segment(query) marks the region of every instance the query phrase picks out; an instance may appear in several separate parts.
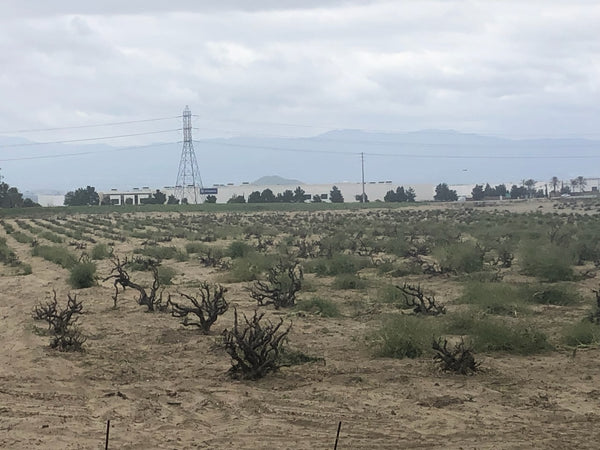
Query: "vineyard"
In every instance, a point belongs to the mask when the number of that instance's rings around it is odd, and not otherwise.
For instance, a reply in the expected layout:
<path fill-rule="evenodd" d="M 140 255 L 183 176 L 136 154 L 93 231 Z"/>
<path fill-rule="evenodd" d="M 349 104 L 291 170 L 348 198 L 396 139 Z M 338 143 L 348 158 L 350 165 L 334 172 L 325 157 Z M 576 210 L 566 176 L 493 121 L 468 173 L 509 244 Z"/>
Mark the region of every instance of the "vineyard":
<path fill-rule="evenodd" d="M 338 423 L 343 422 L 338 448 L 594 448 L 599 435 L 600 390 L 597 386 L 600 331 L 600 205 L 595 199 L 512 203 L 352 207 L 327 206 L 250 209 L 236 205 L 206 208 L 55 209 L 0 215 L 0 380 L 0 448 L 55 449 L 102 448 L 107 419 L 112 421 L 111 448 L 130 449 L 242 448 L 299 449 L 332 448 Z"/>

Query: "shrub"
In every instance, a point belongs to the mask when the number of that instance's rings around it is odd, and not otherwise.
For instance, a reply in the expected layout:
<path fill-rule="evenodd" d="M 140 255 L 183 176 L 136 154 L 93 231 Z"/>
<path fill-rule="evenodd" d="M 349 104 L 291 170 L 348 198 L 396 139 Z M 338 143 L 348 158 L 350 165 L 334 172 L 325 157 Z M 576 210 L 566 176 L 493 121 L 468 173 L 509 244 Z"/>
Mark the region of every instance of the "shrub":
<path fill-rule="evenodd" d="M 549 244 L 545 245 L 535 245 L 533 243 L 523 247 L 520 253 L 520 266 L 524 274 L 537 277 L 545 281 L 552 282 L 572 280 L 574 275 L 572 266 L 573 259 L 564 248 Z"/>
<path fill-rule="evenodd" d="M 59 308 L 56 291 L 53 291 L 53 300 L 44 304 L 39 304 L 34 307 L 33 314 L 34 320 L 43 320 L 47 322 L 52 335 L 50 343 L 50 348 L 55 348 L 61 351 L 81 351 L 86 339 L 79 330 L 76 323 L 79 318 L 75 316 L 82 314 L 83 308 L 82 302 L 78 302 L 75 295 L 67 294 L 67 304 L 65 308 Z"/>
<path fill-rule="evenodd" d="M 600 342 L 600 327 L 597 325 L 589 321 L 582 321 L 577 323 L 566 326 L 562 332 L 562 342 L 567 345 L 571 346 L 588 345 Z"/>
<path fill-rule="evenodd" d="M 25 233 L 20 231 L 16 231 L 10 235 L 12 235 L 12 236 L 17 242 L 25 244 L 29 244 L 33 242 L 34 238 L 28 234 Z"/>
<path fill-rule="evenodd" d="M 231 268 L 228 272 L 222 276 L 222 282 L 244 282 L 257 280 L 262 272 L 275 264 L 276 264 L 276 257 L 271 255 L 265 255 L 257 253 L 251 253 L 248 257 L 242 258 L 237 258 L 232 261 Z"/>
<path fill-rule="evenodd" d="M 63 243 L 64 239 L 60 236 L 49 231 L 45 231 L 39 234 L 40 237 L 48 240 L 54 243 Z"/>
<path fill-rule="evenodd" d="M 159 293 L 160 284 L 158 272 L 158 266 L 155 264 L 149 264 L 149 269 L 152 273 L 153 281 L 151 286 L 149 292 L 139 284 L 132 281 L 126 269 L 128 265 L 127 257 L 122 262 L 119 257 L 113 257 L 112 261 L 113 267 L 110 273 L 103 281 L 113 280 L 113 285 L 115 289 L 115 293 L 113 296 L 114 308 L 116 308 L 119 294 L 119 284 L 124 292 L 127 287 L 138 291 L 139 295 L 137 301 L 139 305 L 147 306 L 149 312 L 160 311 L 165 311 L 166 307 L 162 302 L 162 289 Z"/>
<path fill-rule="evenodd" d="M 185 248 L 187 253 L 189 254 L 204 253 L 210 247 L 203 243 L 197 242 L 190 242 L 186 244 Z"/>
<path fill-rule="evenodd" d="M 386 253 L 392 254 L 398 256 L 407 256 L 409 252 L 410 247 L 410 243 L 403 238 L 390 238 L 383 242 L 383 246 Z"/>
<path fill-rule="evenodd" d="M 362 289 L 366 288 L 367 284 L 366 280 L 364 280 L 353 274 L 342 274 L 335 277 L 332 286 L 336 289 L 342 290 L 355 289 Z"/>
<path fill-rule="evenodd" d="M 5 238 L 0 238 L 0 261 L 8 265 L 15 267 L 21 264 L 19 259 L 12 249 L 7 246 Z"/>
<path fill-rule="evenodd" d="M 482 270 L 484 261 L 484 251 L 477 245 L 470 242 L 465 242 L 447 245 L 443 247 L 437 252 L 439 260 L 440 266 L 443 272 L 450 271 L 457 273 L 470 273 Z"/>
<path fill-rule="evenodd" d="M 258 314 L 256 310 L 250 320 L 244 315 L 245 326 L 239 323 L 237 312 L 234 308 L 234 324 L 232 330 L 224 330 L 223 335 L 225 348 L 232 359 L 232 366 L 228 372 L 232 378 L 256 380 L 263 377 L 269 373 L 277 371 L 281 366 L 281 356 L 286 338 L 292 325 L 281 331 L 279 330 L 283 324 L 283 318 L 276 325 L 267 320 L 267 324 L 261 323 L 264 313 Z"/>
<path fill-rule="evenodd" d="M 15 230 L 13 226 L 9 223 L 4 221 L 0 221 L 0 224 L 4 227 L 6 234 L 10 234 L 14 232 Z"/>
<path fill-rule="evenodd" d="M 562 285 L 548 286 L 537 286 L 529 286 L 530 294 L 530 301 L 538 304 L 563 306 L 572 305 L 582 302 L 582 296 L 577 292 L 573 286 Z"/>
<path fill-rule="evenodd" d="M 257 301 L 260 306 L 273 304 L 277 310 L 281 307 L 289 307 L 294 306 L 295 302 L 296 294 L 302 287 L 303 275 L 302 267 L 297 263 L 293 262 L 280 262 L 273 267 L 269 268 L 266 281 L 256 281 L 250 289 L 250 295 Z"/>
<path fill-rule="evenodd" d="M 249 245 L 244 242 L 240 241 L 232 241 L 228 248 L 228 255 L 232 258 L 240 258 L 248 256 L 253 249 Z"/>
<path fill-rule="evenodd" d="M 405 282 L 402 286 L 395 286 L 402 294 L 407 306 L 413 308 L 414 314 L 433 315 L 433 316 L 446 313 L 446 309 L 444 305 L 437 303 L 434 295 L 426 296 L 420 285 L 411 285 Z"/>
<path fill-rule="evenodd" d="M 598 325 L 599 323 L 600 325 L 600 289 L 598 290 L 592 290 L 595 295 L 595 304 L 592 310 L 592 311 L 589 312 L 587 316 L 587 320 Z"/>
<path fill-rule="evenodd" d="M 176 270 L 171 267 L 167 266 L 159 266 L 158 269 L 158 278 L 161 285 L 171 285 L 172 283 L 172 279 L 176 276 L 177 272 Z"/>
<path fill-rule="evenodd" d="M 448 334 L 463 335 L 471 334 L 476 327 L 477 323 L 485 317 L 485 315 L 481 313 L 477 314 L 470 310 L 468 311 L 462 311 L 448 314 L 444 322 L 444 329 Z"/>
<path fill-rule="evenodd" d="M 183 305 L 169 300 L 172 310 L 172 316 L 184 319 L 181 323 L 185 326 L 195 326 L 201 329 L 204 334 L 208 334 L 212 325 L 216 322 L 217 318 L 228 310 L 228 304 L 224 297 L 224 293 L 228 290 L 219 285 L 211 285 L 204 281 L 200 286 L 199 293 L 199 298 L 183 293 L 179 294 L 190 302 L 192 306 Z M 196 315 L 197 321 L 187 319 L 191 314 Z"/>
<path fill-rule="evenodd" d="M 296 308 L 301 311 L 305 311 L 324 317 L 340 317 L 340 312 L 336 304 L 330 300 L 324 299 L 318 297 L 314 297 L 307 300 L 302 300 L 297 303 Z"/>
<path fill-rule="evenodd" d="M 394 285 L 389 284 L 385 284 L 377 289 L 376 299 L 380 302 L 391 304 L 401 309 L 410 309 L 411 307 L 405 302 L 405 298 L 401 291 Z"/>
<path fill-rule="evenodd" d="M 525 304 L 529 294 L 522 288 L 516 285 L 511 285 L 503 283 L 492 283 L 470 282 L 465 285 L 464 293 L 458 300 L 459 303 L 464 303 L 476 306 L 486 313 L 497 315 L 509 315 L 514 316 L 521 314 L 528 313 L 529 309 Z"/>
<path fill-rule="evenodd" d="M 37 245 L 32 250 L 32 255 L 41 257 L 45 259 L 61 266 L 64 268 L 69 269 L 76 265 L 78 261 L 76 257 L 72 254 L 65 248 L 60 246 L 55 246 Z"/>
<path fill-rule="evenodd" d="M 318 362 L 326 363 L 324 357 L 317 357 L 308 355 L 302 351 L 288 348 L 289 347 L 283 347 L 280 356 L 280 367 L 287 367 L 309 363 Z"/>
<path fill-rule="evenodd" d="M 109 258 L 112 254 L 112 249 L 106 244 L 102 243 L 98 243 L 92 248 L 91 253 L 91 258 L 94 260 L 101 260 Z"/>
<path fill-rule="evenodd" d="M 86 288 L 93 286 L 96 282 L 96 267 L 95 263 L 91 262 L 82 262 L 77 264 L 70 269 L 70 273 L 69 282 L 73 288 L 77 289 Z"/>
<path fill-rule="evenodd" d="M 377 265 L 377 270 L 378 274 L 383 275 L 388 275 L 392 277 L 404 277 L 410 275 L 419 275 L 423 273 L 423 270 L 420 263 L 410 260 L 412 261 L 405 261 L 399 264 L 394 263 L 389 261 Z"/>
<path fill-rule="evenodd" d="M 368 258 L 352 255 L 342 254 L 338 253 L 329 258 L 319 258 L 307 264 L 307 272 L 313 272 L 319 276 L 334 276 L 344 274 L 353 274 L 371 264 Z"/>
<path fill-rule="evenodd" d="M 251 264 L 247 259 L 237 259 L 233 261 L 230 271 L 227 274 L 223 276 L 223 281 L 230 282 L 244 282 L 253 281 L 257 279 L 261 272 L 260 268 L 256 266 Z"/>
<path fill-rule="evenodd" d="M 480 320 L 476 322 L 472 330 L 473 347 L 478 351 L 501 352 L 523 355 L 535 354 L 550 350 L 553 347 L 548 343 L 546 334 L 525 324 L 514 324 L 510 325 L 498 320 L 493 320 L 489 317 Z"/>
<path fill-rule="evenodd" d="M 432 348 L 435 352 L 434 359 L 440 366 L 441 370 L 458 373 L 464 375 L 472 374 L 479 370 L 479 364 L 476 362 L 471 348 L 465 344 L 463 339 L 451 349 L 447 348 L 448 343 L 447 339 L 438 338 L 433 340 Z"/>
<path fill-rule="evenodd" d="M 416 358 L 431 350 L 431 338 L 437 334 L 437 326 L 431 318 L 426 318 L 407 315 L 394 315 L 385 321 L 379 330 L 375 331 L 370 337 L 374 347 L 375 355 L 380 357 L 403 358 Z"/>
<path fill-rule="evenodd" d="M 178 261 L 185 261 L 188 257 L 186 253 L 176 247 L 172 246 L 165 247 L 161 246 L 147 246 L 141 249 L 139 248 L 134 250 L 134 254 L 141 254 L 147 257 L 155 259 L 159 261 L 166 259 L 175 259 Z"/>

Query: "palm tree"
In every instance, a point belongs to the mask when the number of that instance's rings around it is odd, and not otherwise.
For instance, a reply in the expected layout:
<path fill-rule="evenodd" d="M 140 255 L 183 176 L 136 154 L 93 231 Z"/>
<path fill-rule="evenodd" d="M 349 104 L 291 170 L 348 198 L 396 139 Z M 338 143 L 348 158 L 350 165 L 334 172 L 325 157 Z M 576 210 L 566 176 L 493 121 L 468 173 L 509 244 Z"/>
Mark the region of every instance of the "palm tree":
<path fill-rule="evenodd" d="M 577 182 L 580 189 L 580 192 L 584 192 L 585 186 L 586 188 L 587 183 L 584 177 L 582 176 L 578 176 L 577 178 Z"/>
<path fill-rule="evenodd" d="M 535 187 L 536 181 L 532 179 L 528 179 L 523 182 L 523 184 L 527 187 L 528 193 L 529 198 L 531 198 Z"/>
<path fill-rule="evenodd" d="M 572 189 L 572 193 L 573 191 L 574 193 L 578 185 L 578 179 L 575 178 L 575 179 L 570 180 L 570 184 Z"/>
<path fill-rule="evenodd" d="M 557 176 L 553 176 L 551 180 L 551 184 L 553 188 L 553 191 L 556 195 L 558 184 L 559 186 L 560 181 Z"/>

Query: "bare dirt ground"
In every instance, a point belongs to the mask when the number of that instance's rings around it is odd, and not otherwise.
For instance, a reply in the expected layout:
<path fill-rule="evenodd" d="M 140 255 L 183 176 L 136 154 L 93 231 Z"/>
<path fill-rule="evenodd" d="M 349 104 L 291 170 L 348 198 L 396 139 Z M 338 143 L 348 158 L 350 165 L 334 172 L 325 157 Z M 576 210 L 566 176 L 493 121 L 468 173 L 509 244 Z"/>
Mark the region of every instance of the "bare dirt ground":
<path fill-rule="evenodd" d="M 31 309 L 56 289 L 62 300 L 68 291 L 67 271 L 43 259 L 30 257 L 30 247 L 12 240 L 8 242 L 22 260 L 32 265 L 32 276 L 0 276 L 0 447 L 10 449 L 103 449 L 106 421 L 111 419 L 110 449 L 332 449 L 339 420 L 342 424 L 338 449 L 458 448 L 597 448 L 600 437 L 600 350 L 596 348 L 556 352 L 534 357 L 480 355 L 484 371 L 471 377 L 440 373 L 428 359 L 401 360 L 372 357 L 363 338 L 377 321 L 370 314 L 352 317 L 352 301 L 347 292 L 327 291 L 328 297 L 340 305 L 344 316 L 335 318 L 268 310 L 269 317 L 294 321 L 289 338 L 291 346 L 326 361 L 289 367 L 258 381 L 233 381 L 226 376 L 230 360 L 219 344 L 219 334 L 233 322 L 231 310 L 215 324 L 211 337 L 183 327 L 168 314 L 148 313 L 134 302 L 134 293 L 126 290 L 116 310 L 112 308 L 112 286 L 108 283 L 77 291 L 86 311 L 79 322 L 89 338 L 84 353 L 61 353 L 48 349 L 48 338 L 31 318 Z M 218 273 L 191 261 L 175 264 L 186 279 L 216 279 Z M 230 286 L 228 300 L 242 312 L 251 313 L 256 305 L 239 284 Z M 540 205 L 523 203 L 510 208 L 525 211 L 538 209 Z M 109 261 L 98 264 L 101 276 L 111 271 Z M 553 205 L 540 204 L 548 213 Z"/>

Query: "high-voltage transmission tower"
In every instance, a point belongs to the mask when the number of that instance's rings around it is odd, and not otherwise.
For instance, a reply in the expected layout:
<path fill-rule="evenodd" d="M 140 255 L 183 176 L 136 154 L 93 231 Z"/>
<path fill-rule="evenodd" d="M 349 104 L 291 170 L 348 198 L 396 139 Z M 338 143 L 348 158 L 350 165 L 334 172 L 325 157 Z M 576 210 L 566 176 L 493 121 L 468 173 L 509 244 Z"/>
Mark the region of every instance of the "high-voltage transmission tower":
<path fill-rule="evenodd" d="M 174 196 L 182 202 L 186 199 L 188 203 L 200 203 L 202 199 L 202 183 L 196 157 L 193 146 L 192 133 L 191 112 L 187 104 L 183 112 L 183 144 L 177 179 L 175 186 Z"/>

